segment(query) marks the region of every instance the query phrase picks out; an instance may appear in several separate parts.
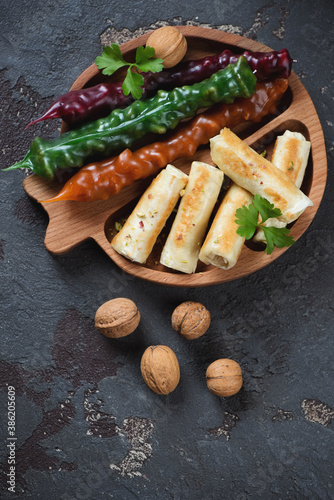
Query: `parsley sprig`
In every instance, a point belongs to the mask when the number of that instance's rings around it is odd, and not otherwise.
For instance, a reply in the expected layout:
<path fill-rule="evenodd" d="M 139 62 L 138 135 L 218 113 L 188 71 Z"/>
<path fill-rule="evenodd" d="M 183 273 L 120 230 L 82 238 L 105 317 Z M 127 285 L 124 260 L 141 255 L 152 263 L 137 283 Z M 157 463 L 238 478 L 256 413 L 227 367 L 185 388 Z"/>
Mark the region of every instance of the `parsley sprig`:
<path fill-rule="evenodd" d="M 102 70 L 102 73 L 109 76 L 119 69 L 128 66 L 127 73 L 122 85 L 122 89 L 125 95 L 129 95 L 130 93 L 135 100 L 141 98 L 143 92 L 141 87 L 144 83 L 144 79 L 140 72 L 160 72 L 163 68 L 163 60 L 158 58 L 154 58 L 155 49 L 148 46 L 145 47 L 141 46 L 137 48 L 134 63 L 128 63 L 123 57 L 119 45 L 114 43 L 110 46 L 104 47 L 102 55 L 97 57 L 95 61 L 98 68 Z"/>
<path fill-rule="evenodd" d="M 252 238 L 257 228 L 261 228 L 264 232 L 267 244 L 266 245 L 265 251 L 268 255 L 272 253 L 275 247 L 275 246 L 280 248 L 293 245 L 295 241 L 292 236 L 289 235 L 290 230 L 285 227 L 279 228 L 270 226 L 268 227 L 263 224 L 267 219 L 279 217 L 282 213 L 280 209 L 274 207 L 274 205 L 264 198 L 259 195 L 254 195 L 253 203 L 248 206 L 244 206 L 236 210 L 236 223 L 240 226 L 237 230 L 238 234 L 248 239 Z M 260 214 L 261 220 L 259 223 L 259 215 Z"/>

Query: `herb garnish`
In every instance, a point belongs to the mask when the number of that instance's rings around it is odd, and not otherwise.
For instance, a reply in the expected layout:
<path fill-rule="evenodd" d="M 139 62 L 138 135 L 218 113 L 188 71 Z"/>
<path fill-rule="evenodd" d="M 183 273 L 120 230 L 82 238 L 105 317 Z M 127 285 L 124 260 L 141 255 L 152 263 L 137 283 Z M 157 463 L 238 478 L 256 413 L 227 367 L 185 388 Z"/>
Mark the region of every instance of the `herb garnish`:
<path fill-rule="evenodd" d="M 141 87 L 144 83 L 143 77 L 139 72 L 147 72 L 149 71 L 154 73 L 162 71 L 163 67 L 163 60 L 158 58 L 154 58 L 155 49 L 146 45 L 146 47 L 140 46 L 136 49 L 135 63 L 130 63 L 124 60 L 119 45 L 114 43 L 110 46 L 103 47 L 103 53 L 95 59 L 95 63 L 102 73 L 110 76 L 117 70 L 123 67 L 128 66 L 125 80 L 123 81 L 122 88 L 124 94 L 127 95 L 131 94 L 134 99 L 141 99 L 143 91 Z"/>
<path fill-rule="evenodd" d="M 255 195 L 252 204 L 237 209 L 236 214 L 237 219 L 234 221 L 240 226 L 237 230 L 237 233 L 247 239 L 252 238 L 257 228 L 261 228 L 264 232 L 267 244 L 266 245 L 265 251 L 268 255 L 272 253 L 275 246 L 281 248 L 285 246 L 290 246 L 294 244 L 294 240 L 292 236 L 289 236 L 290 230 L 285 227 L 280 227 L 282 228 L 264 226 L 263 224 L 267 219 L 274 218 L 281 216 L 282 212 L 266 199 L 259 195 Z M 261 221 L 259 222 L 258 217 L 260 213 Z"/>

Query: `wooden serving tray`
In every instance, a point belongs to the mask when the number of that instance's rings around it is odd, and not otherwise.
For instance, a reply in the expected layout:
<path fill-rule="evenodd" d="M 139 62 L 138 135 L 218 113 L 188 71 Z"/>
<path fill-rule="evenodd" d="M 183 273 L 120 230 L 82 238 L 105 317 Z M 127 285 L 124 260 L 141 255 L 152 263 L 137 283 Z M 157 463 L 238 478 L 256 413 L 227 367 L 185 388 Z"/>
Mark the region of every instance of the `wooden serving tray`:
<path fill-rule="evenodd" d="M 92 238 L 120 268 L 129 273 L 143 279 L 160 284 L 185 287 L 206 286 L 225 282 L 246 276 L 273 262 L 289 248 L 276 249 L 270 256 L 263 252 L 263 248 L 246 242 L 240 256 L 238 263 L 231 270 L 224 270 L 200 263 L 195 273 L 191 275 L 182 274 L 162 266 L 159 262 L 162 245 L 157 243 L 147 263 L 143 265 L 132 263 L 114 251 L 110 244 L 113 233 L 114 223 L 131 210 L 136 199 L 140 196 L 150 181 L 146 180 L 137 182 L 106 201 L 84 202 L 64 201 L 42 204 L 49 216 L 49 223 L 46 231 L 45 244 L 49 251 L 56 254 L 66 253 L 85 240 Z M 296 241 L 305 231 L 316 214 L 324 192 L 327 173 L 327 159 L 322 128 L 312 100 L 297 76 L 292 72 L 284 104 L 286 108 L 281 114 L 265 124 L 252 125 L 248 134 L 244 138 L 249 145 L 256 147 L 262 142 L 269 151 L 277 136 L 287 129 L 301 132 L 311 143 L 311 153 L 302 189 L 313 200 L 313 207 L 308 208 L 291 227 L 291 233 Z M 197 59 L 210 55 L 219 53 L 228 48 L 237 53 L 247 50 L 258 51 L 270 51 L 269 47 L 249 39 L 215 30 L 197 27 L 184 26 L 179 28 L 186 37 L 188 44 L 187 59 Z M 48 199 L 60 191 L 61 185 L 56 181 L 49 181 L 34 174 L 24 179 L 24 188 L 29 195 L 38 201 Z M 71 88 L 73 90 L 97 84 L 104 78 L 94 64 L 80 75 Z M 149 33 L 122 45 L 122 51 L 128 58 L 133 55 L 137 47 L 146 43 Z M 213 164 L 208 147 L 198 151 L 192 160 L 198 160 Z M 191 161 L 182 159 L 172 163 L 188 173 Z M 67 129 L 63 123 L 62 131 Z"/>

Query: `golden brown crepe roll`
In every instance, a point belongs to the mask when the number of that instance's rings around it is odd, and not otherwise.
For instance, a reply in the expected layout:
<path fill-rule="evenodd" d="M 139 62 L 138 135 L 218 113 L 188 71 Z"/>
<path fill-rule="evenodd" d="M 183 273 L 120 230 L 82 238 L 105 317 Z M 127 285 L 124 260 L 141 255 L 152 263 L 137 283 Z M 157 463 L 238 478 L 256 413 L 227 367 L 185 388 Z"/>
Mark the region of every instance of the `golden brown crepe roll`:
<path fill-rule="evenodd" d="M 111 246 L 119 253 L 132 261 L 139 263 L 145 263 L 152 250 L 157 238 L 174 208 L 180 196 L 180 192 L 185 186 L 189 177 L 180 170 L 171 165 L 167 165 L 167 167 L 159 173 L 141 197 L 138 203 L 120 231 L 111 241 Z"/>
<path fill-rule="evenodd" d="M 200 162 L 193 162 L 191 168 L 187 185 L 179 206 L 175 219 L 162 252 L 160 262 L 164 265 L 173 269 L 189 274 L 195 272 L 197 265 L 199 252 L 204 238 L 207 225 L 214 206 L 217 200 L 223 180 L 224 175 L 219 169 L 210 165 Z"/>
<path fill-rule="evenodd" d="M 235 223 L 236 217 L 236 210 L 245 205 L 249 205 L 252 201 L 253 195 L 244 189 L 233 183 L 232 184 L 225 195 L 211 226 L 199 254 L 199 259 L 206 264 L 212 264 L 220 268 L 226 269 L 230 269 L 236 264 L 246 238 L 241 236 L 236 232 L 239 226 Z"/>
<path fill-rule="evenodd" d="M 313 206 L 312 201 L 299 189 L 295 185 L 284 172 L 267 160 L 258 154 L 244 142 L 228 129 L 224 128 L 220 134 L 211 139 L 211 157 L 221 170 L 238 185 L 249 191 L 254 195 L 257 194 L 265 198 L 281 210 L 282 214 L 279 219 L 287 223 L 291 222 L 298 218 L 308 206 Z"/>
<path fill-rule="evenodd" d="M 273 155 L 271 161 L 274 165 L 287 174 L 291 181 L 299 188 L 301 187 L 308 161 L 311 145 L 300 132 L 293 132 L 286 130 L 283 135 L 277 137 L 275 144 Z"/>
<path fill-rule="evenodd" d="M 274 165 L 284 172 L 299 189 L 303 180 L 308 161 L 311 144 L 301 133 L 287 130 L 283 135 L 277 137 L 271 161 Z M 267 227 L 285 227 L 286 223 L 281 221 L 276 218 L 270 218 L 262 224 Z M 266 243 L 266 239 L 263 231 L 260 227 L 253 239 L 257 242 Z"/>

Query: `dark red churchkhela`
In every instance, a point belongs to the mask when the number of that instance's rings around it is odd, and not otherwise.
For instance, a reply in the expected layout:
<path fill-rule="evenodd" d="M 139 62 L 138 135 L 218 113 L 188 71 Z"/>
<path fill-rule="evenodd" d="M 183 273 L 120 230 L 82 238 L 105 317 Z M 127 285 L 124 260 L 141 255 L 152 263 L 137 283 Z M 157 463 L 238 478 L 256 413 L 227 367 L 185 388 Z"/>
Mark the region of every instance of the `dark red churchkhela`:
<path fill-rule="evenodd" d="M 131 95 L 125 96 L 122 91 L 122 82 L 102 83 L 92 87 L 69 92 L 59 97 L 41 117 L 31 122 L 28 126 L 52 118 L 60 118 L 69 124 L 76 124 L 91 119 L 106 116 L 114 109 L 128 106 L 133 100 Z M 169 69 L 165 69 L 159 73 L 143 73 L 144 81 L 142 98 L 150 97 L 160 89 L 169 90 L 176 87 L 197 83 L 209 77 L 220 69 L 224 69 L 228 64 L 236 62 L 241 54 L 234 54 L 228 49 L 217 55 L 209 56 L 199 60 L 187 61 Z M 245 51 L 242 55 L 246 58 L 248 63 L 258 80 L 279 76 L 287 79 L 291 74 L 292 60 L 286 48 L 279 51 L 261 52 Z"/>

